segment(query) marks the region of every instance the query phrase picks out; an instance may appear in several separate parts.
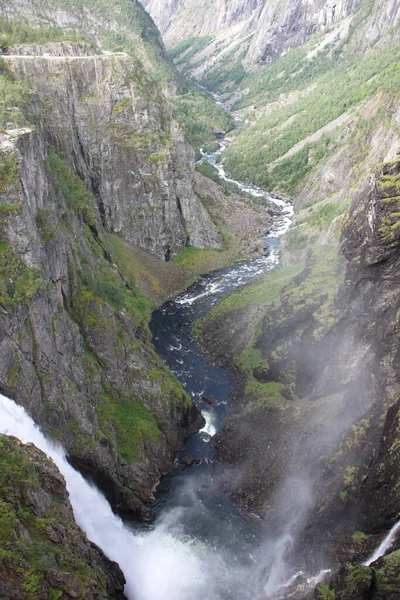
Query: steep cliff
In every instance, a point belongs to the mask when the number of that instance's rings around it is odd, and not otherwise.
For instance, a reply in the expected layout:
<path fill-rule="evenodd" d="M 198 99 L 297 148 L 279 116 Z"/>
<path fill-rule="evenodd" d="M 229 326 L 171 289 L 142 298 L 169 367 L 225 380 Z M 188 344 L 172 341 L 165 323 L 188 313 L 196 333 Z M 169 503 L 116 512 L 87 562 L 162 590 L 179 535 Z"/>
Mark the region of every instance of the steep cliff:
<path fill-rule="evenodd" d="M 159 28 L 168 47 L 173 48 L 171 55 L 180 69 L 187 70 L 206 83 L 217 86 L 225 81 L 239 83 L 238 76 L 243 77 L 245 71 L 257 69 L 274 60 L 282 54 L 305 43 L 316 32 L 323 31 L 344 20 L 357 8 L 362 0 L 345 0 L 338 2 L 323 0 L 306 1 L 302 0 L 267 0 L 249 0 L 242 2 L 205 2 L 200 7 L 190 0 L 181 0 L 165 3 L 155 0 L 145 0 L 144 5 L 152 16 Z"/>
<path fill-rule="evenodd" d="M 131 250 L 121 238 L 104 231 L 95 200 L 61 158 L 46 146 L 44 133 L 38 125 L 36 132 L 25 130 L 7 135 L 2 143 L 2 194 L 1 361 L 1 389 L 19 401 L 47 431 L 59 438 L 70 453 L 71 460 L 93 476 L 111 497 L 114 504 L 136 511 L 149 498 L 161 474 L 169 468 L 172 451 L 178 448 L 184 436 L 189 434 L 193 425 L 191 403 L 175 380 L 164 368 L 152 349 L 147 322 L 151 304 L 142 297 L 136 288 Z"/>
<path fill-rule="evenodd" d="M 0 543 L 1 547 L 0 576 L 0 593 L 3 600 L 33 600 L 77 598 L 83 600 L 123 600 L 124 577 L 117 564 L 107 559 L 99 548 L 89 542 L 84 534 L 76 524 L 63 478 L 53 463 L 34 446 L 25 446 L 14 438 L 0 436 Z"/>
<path fill-rule="evenodd" d="M 127 54 L 104 55 L 85 44 L 63 44 L 17 47 L 5 59 L 15 78 L 3 68 L 2 83 L 15 94 L 29 81 L 36 91 L 30 104 L 25 90 L 20 96 L 27 103 L 25 124 L 35 126 L 3 130 L 1 137 L 1 359 L 0 388 L 26 407 L 47 432 L 61 440 L 73 463 L 97 481 L 117 508 L 141 513 L 144 502 L 149 501 L 161 475 L 171 468 L 172 454 L 202 421 L 178 382 L 165 368 L 153 350 L 148 323 L 152 304 L 140 295 L 136 285 L 136 261 L 127 239 L 163 255 L 178 251 L 174 241 L 187 245 L 191 224 L 194 237 L 204 228 L 205 235 L 213 235 L 214 226 L 192 190 L 193 158 L 161 97 L 159 106 L 142 91 L 152 89 L 147 79 L 138 83 L 131 74 L 134 66 Z M 23 118 L 14 108 L 5 115 L 6 119 Z M 162 159 L 155 151 L 162 147 Z"/>
<path fill-rule="evenodd" d="M 70 164 L 95 196 L 105 229 L 119 234 L 126 240 L 168 260 L 184 246 L 220 247 L 221 239 L 203 206 L 193 192 L 194 154 L 185 143 L 178 125 L 172 118 L 170 110 L 157 85 L 153 84 L 140 66 L 126 54 L 103 54 L 82 43 L 78 46 L 65 44 L 15 46 L 3 57 L 16 78 L 29 82 L 37 92 L 34 118 L 42 122 L 46 138 Z"/>

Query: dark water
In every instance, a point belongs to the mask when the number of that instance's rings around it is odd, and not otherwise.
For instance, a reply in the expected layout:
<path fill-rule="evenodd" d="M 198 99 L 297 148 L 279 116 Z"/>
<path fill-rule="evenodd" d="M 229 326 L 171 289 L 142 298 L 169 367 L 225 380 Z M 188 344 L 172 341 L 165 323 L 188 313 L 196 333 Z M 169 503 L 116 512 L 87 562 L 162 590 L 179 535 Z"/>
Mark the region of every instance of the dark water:
<path fill-rule="evenodd" d="M 212 464 L 215 452 L 213 437 L 223 426 L 231 400 L 231 378 L 229 372 L 213 364 L 203 356 L 191 333 L 193 323 L 210 311 L 219 298 L 279 265 L 279 257 L 277 249 L 281 236 L 290 226 L 293 210 L 291 205 L 280 200 L 275 200 L 282 213 L 265 237 L 265 255 L 255 260 L 242 262 L 213 273 L 192 286 L 183 294 L 154 312 L 151 324 L 154 345 L 166 364 L 175 374 L 207 420 L 204 429 L 190 438 L 183 449 L 176 458 L 174 473 L 164 478 L 158 490 L 156 502 L 153 507 L 160 518 L 172 510 L 183 508 L 180 523 L 185 534 L 196 540 L 201 540 L 215 548 L 224 548 L 233 553 L 237 560 L 246 560 L 251 554 L 252 548 L 259 544 L 262 534 L 258 520 L 230 503 L 214 482 Z M 270 202 L 274 200 L 263 190 L 249 186 L 238 184 L 243 189 Z M 209 154 L 202 159 L 215 164 L 216 154 Z M 213 398 L 215 404 L 211 406 L 202 400 L 204 397 Z M 194 462 L 193 466 L 182 469 L 182 461 L 187 463 Z M 218 166 L 221 176 L 226 177 L 222 166 Z"/>

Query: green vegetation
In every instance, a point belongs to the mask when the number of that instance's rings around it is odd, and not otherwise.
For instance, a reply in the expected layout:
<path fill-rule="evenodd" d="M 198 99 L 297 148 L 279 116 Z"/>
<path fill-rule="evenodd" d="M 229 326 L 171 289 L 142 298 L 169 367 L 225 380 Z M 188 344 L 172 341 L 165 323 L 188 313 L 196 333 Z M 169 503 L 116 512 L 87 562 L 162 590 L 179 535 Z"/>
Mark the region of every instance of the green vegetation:
<path fill-rule="evenodd" d="M 192 247 L 184 247 L 172 260 L 177 264 L 190 268 L 192 264 L 197 262 L 198 257 L 203 256 L 209 254 L 213 254 L 218 251 L 210 249 L 211 250 L 204 250 Z"/>
<path fill-rule="evenodd" d="M 222 54 L 219 53 L 220 50 L 217 44 L 215 49 L 210 49 L 208 60 L 214 54 L 217 58 L 216 64 L 205 72 L 200 81 L 203 86 L 212 91 L 231 91 L 237 87 L 245 76 L 245 72 L 242 65 L 242 61 L 246 54 L 246 51 L 241 43 L 231 50 Z M 186 74 L 197 65 L 202 63 L 203 59 L 195 57 L 199 54 L 215 40 L 212 36 L 193 36 L 180 43 L 169 51 L 169 55 L 181 72 Z M 245 45 L 248 45 L 250 40 L 248 38 Z"/>
<path fill-rule="evenodd" d="M 15 308 L 20 304 L 29 304 L 35 294 L 46 289 L 46 284 L 38 268 L 26 266 L 20 258 L 14 252 L 6 240 L 0 237 L 0 304 L 7 307 Z"/>
<path fill-rule="evenodd" d="M 97 216 L 97 212 L 95 208 L 94 200 L 82 181 L 78 176 L 72 173 L 68 165 L 54 150 L 50 149 L 47 154 L 46 163 L 46 169 L 57 193 L 63 196 L 68 206 L 79 214 L 85 222 L 92 226 L 96 227 Z"/>
<path fill-rule="evenodd" d="M 307 219 L 307 224 L 319 230 L 326 230 L 335 218 L 343 213 L 346 207 L 341 203 L 327 203 L 314 209 L 310 207 L 310 215 Z"/>
<path fill-rule="evenodd" d="M 266 200 L 261 197 L 256 197 L 241 190 L 237 184 L 233 182 L 224 180 L 220 177 L 216 168 L 206 160 L 196 163 L 196 170 L 204 176 L 218 184 L 222 189 L 225 195 L 228 196 L 232 194 L 240 194 L 241 197 L 246 199 L 249 204 L 261 204 L 265 206 Z"/>
<path fill-rule="evenodd" d="M 149 339 L 148 323 L 154 304 L 140 293 L 135 280 L 134 271 L 134 262 L 130 261 L 132 251 L 128 247 L 126 243 L 115 236 L 110 236 L 107 241 L 99 242 L 98 251 L 105 250 L 116 265 L 121 258 L 121 253 L 125 253 L 120 264 L 120 270 L 116 270 L 105 257 L 99 257 L 96 263 L 91 262 L 90 257 L 82 253 L 80 260 L 80 278 L 81 284 L 75 302 L 75 307 L 79 314 L 79 319 L 89 327 L 101 327 L 103 322 L 99 317 L 98 313 L 102 313 L 101 306 L 103 302 L 109 305 L 117 314 L 126 312 L 132 320 L 131 325 L 140 336 Z M 86 230 L 87 237 L 91 236 L 91 231 Z"/>
<path fill-rule="evenodd" d="M 376 570 L 377 582 L 377 589 L 381 592 L 383 598 L 385 593 L 393 593 L 393 590 L 398 591 L 399 589 L 400 556 L 400 550 L 397 550 L 387 555 L 382 559 L 383 562 L 382 567 Z"/>
<path fill-rule="evenodd" d="M 0 193 L 8 195 L 19 181 L 18 163 L 16 154 L 12 151 L 0 151 Z M 7 210 L 11 210 L 16 207 L 12 205 L 3 205 L 2 213 L 7 212 Z"/>
<path fill-rule="evenodd" d="M 213 142 L 216 138 L 215 132 L 222 132 L 226 133 L 235 127 L 235 122 L 232 116 L 222 107 L 216 104 L 213 99 L 208 93 L 197 91 L 173 98 L 172 103 L 175 117 L 184 130 L 187 141 L 195 148 L 199 148 L 208 142 Z"/>
<path fill-rule="evenodd" d="M 352 541 L 356 544 L 361 544 L 367 541 L 369 537 L 370 536 L 360 531 L 356 531 L 352 536 Z"/>
<path fill-rule="evenodd" d="M 96 15 L 100 21 L 100 32 L 105 41 L 114 41 L 114 43 L 120 42 L 120 46 L 124 46 L 133 35 L 138 37 L 152 48 L 158 48 L 161 52 L 162 48 L 162 42 L 158 31 L 148 14 L 137 0 L 53 0 L 53 4 L 61 8 L 66 11 L 70 11 L 76 14 L 83 13 L 88 9 L 92 15 Z M 106 25 L 108 19 L 112 19 L 120 26 L 118 34 L 114 34 Z"/>
<path fill-rule="evenodd" d="M 371 586 L 372 578 L 372 572 L 371 568 L 363 565 L 356 565 L 347 567 L 347 572 L 344 583 L 346 594 L 350 595 L 350 597 L 357 597 L 354 595 L 349 594 L 359 594 L 359 598 L 360 597 L 367 593 Z"/>
<path fill-rule="evenodd" d="M 285 238 L 285 245 L 288 251 L 302 251 L 306 249 L 308 245 L 309 241 L 309 236 L 301 231 L 300 229 L 296 227 L 290 230 L 287 234 Z"/>
<path fill-rule="evenodd" d="M 201 82 L 207 89 L 217 92 L 222 90 L 226 93 L 234 92 L 244 79 L 246 74 L 243 67 L 242 62 L 246 54 L 246 49 L 240 50 L 242 43 L 232 50 L 218 57 L 217 66 L 204 73 Z"/>
<path fill-rule="evenodd" d="M 351 486 L 354 482 L 357 472 L 357 468 L 348 466 L 345 469 L 343 477 L 343 482 L 346 487 L 347 487 Z"/>
<path fill-rule="evenodd" d="M 55 27 L 34 27 L 29 24 L 28 21 L 11 19 L 0 17 L 0 48 L 3 50 L 17 44 L 43 44 L 51 42 L 59 42 L 66 41 L 75 42 L 83 40 L 87 41 L 85 37 L 77 33 L 76 31 L 54 26 Z"/>
<path fill-rule="evenodd" d="M 30 97 L 27 86 L 23 83 L 15 81 L 15 79 L 8 69 L 3 59 L 0 58 L 0 129 L 6 126 L 13 128 L 19 127 L 28 123 L 22 111 L 23 106 L 28 102 Z"/>
<path fill-rule="evenodd" d="M 256 76 L 251 74 L 242 84 L 248 91 L 234 108 L 260 107 L 277 100 L 279 96 L 297 90 L 297 95 L 290 103 L 278 103 L 267 116 L 262 116 L 250 127 L 244 130 L 225 153 L 226 168 L 241 180 L 249 179 L 260 185 L 292 193 L 303 179 L 318 163 L 335 150 L 338 143 L 333 135 L 323 134 L 317 141 L 307 142 L 307 138 L 336 119 L 351 111 L 380 92 L 386 92 L 393 95 L 400 91 L 400 44 L 393 44 L 387 47 L 372 48 L 363 56 L 342 52 L 342 45 L 333 51 L 329 45 L 309 59 L 307 55 L 315 42 L 289 52 Z M 274 164 L 281 157 L 297 144 L 304 141 L 304 146 L 292 156 Z M 337 132 L 343 123 L 338 121 Z M 249 118 L 254 120 L 250 111 Z"/>
<path fill-rule="evenodd" d="M 53 468 L 49 460 L 35 449 L 21 446 L 17 440 L 1 435 L 0 440 L 0 576 L 3 583 L 8 582 L 17 596 L 29 600 L 34 600 L 40 591 L 49 590 L 49 598 L 55 600 L 62 597 L 63 593 L 52 585 L 53 577 L 59 573 L 69 573 L 74 579 L 79 589 L 79 597 L 84 597 L 95 589 L 106 591 L 105 576 L 100 569 L 90 564 L 90 557 L 78 554 L 87 542 L 83 534 L 75 523 L 72 512 L 68 510 L 63 501 L 67 502 L 67 492 L 63 498 L 59 480 L 44 479 Z M 61 534 L 62 544 L 54 541 Z"/>
<path fill-rule="evenodd" d="M 42 241 L 45 243 L 52 241 L 55 237 L 56 233 L 56 229 L 52 221 L 52 213 L 50 210 L 42 209 L 38 209 L 35 218 L 36 224 L 40 233 Z"/>
<path fill-rule="evenodd" d="M 335 590 L 330 588 L 325 584 L 319 583 L 321 584 L 318 584 L 315 590 L 315 594 L 316 600 L 335 600 L 336 598 Z"/>
<path fill-rule="evenodd" d="M 370 421 L 366 419 L 362 419 L 352 426 L 351 430 L 348 436 L 341 446 L 341 451 L 347 452 L 355 448 L 361 447 L 364 443 L 366 438 L 367 432 L 370 426 Z"/>
<path fill-rule="evenodd" d="M 185 71 L 190 67 L 190 61 L 193 56 L 205 48 L 213 40 L 212 36 L 193 36 L 183 41 L 169 51 L 170 58 L 174 61 L 177 66 L 183 63 L 187 63 Z"/>
<path fill-rule="evenodd" d="M 244 390 L 245 399 L 251 408 L 268 406 L 280 404 L 286 401 L 285 397 L 281 394 L 286 385 L 273 381 L 265 382 L 261 382 L 254 377 L 253 373 L 254 369 L 260 369 L 267 372 L 269 368 L 268 362 L 264 359 L 260 350 L 253 347 L 249 347 L 236 362 L 236 365 L 244 375 L 246 380 Z"/>
<path fill-rule="evenodd" d="M 279 306 L 280 300 L 280 291 L 298 274 L 302 271 L 305 264 L 301 261 L 294 265 L 276 269 L 260 278 L 255 282 L 242 287 L 236 290 L 227 296 L 220 299 L 215 306 L 197 325 L 199 333 L 205 328 L 212 325 L 213 321 L 221 318 L 231 312 L 245 308 L 250 305 L 268 305 L 274 303 Z"/>
<path fill-rule="evenodd" d="M 335 245 L 328 248 L 322 247 L 315 247 L 312 254 L 307 257 L 307 275 L 300 281 L 295 279 L 283 290 L 281 301 L 283 307 L 282 320 L 295 313 L 302 311 L 312 311 L 312 320 L 314 324 L 313 339 L 317 341 L 337 322 L 338 314 L 333 305 L 338 290 L 343 280 L 344 274 L 340 271 L 339 250 Z"/>
<path fill-rule="evenodd" d="M 394 162 L 384 164 L 381 169 L 381 173 L 378 179 L 378 185 L 382 198 L 381 200 L 384 204 L 384 211 L 379 228 L 379 232 L 387 245 L 392 248 L 396 248 L 399 242 L 400 230 L 400 169 L 399 160 L 392 161 Z"/>
<path fill-rule="evenodd" d="M 147 409 L 136 399 L 132 397 L 120 396 L 117 400 L 108 394 L 103 395 L 103 401 L 98 407 L 98 412 L 101 425 L 104 431 L 109 430 L 111 423 L 116 432 L 116 438 L 119 453 L 124 460 L 131 462 L 143 462 L 143 444 L 147 443 L 151 440 L 155 441 L 160 438 L 161 433 L 156 420 L 152 413 Z"/>

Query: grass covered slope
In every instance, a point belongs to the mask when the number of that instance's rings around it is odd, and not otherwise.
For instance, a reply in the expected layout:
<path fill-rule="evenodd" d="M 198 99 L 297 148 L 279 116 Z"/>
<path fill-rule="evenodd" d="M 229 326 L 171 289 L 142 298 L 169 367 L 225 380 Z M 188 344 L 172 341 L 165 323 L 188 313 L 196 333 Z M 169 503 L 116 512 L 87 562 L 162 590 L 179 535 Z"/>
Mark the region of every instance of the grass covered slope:
<path fill-rule="evenodd" d="M 385 94 L 385 104 L 375 126 L 393 127 L 391 103 L 397 101 L 400 89 L 399 48 L 395 29 L 386 31 L 379 38 L 371 25 L 380 9 L 377 3 L 365 0 L 353 17 L 344 24 L 335 26 L 329 32 L 317 34 L 304 46 L 290 51 L 259 72 L 246 76 L 241 85 L 242 93 L 232 107 L 251 123 L 228 149 L 225 158 L 227 169 L 240 179 L 249 179 L 261 185 L 293 195 L 306 177 L 329 158 L 351 143 L 342 133 L 349 124 L 372 131 L 373 125 L 363 111 L 366 104 Z"/>

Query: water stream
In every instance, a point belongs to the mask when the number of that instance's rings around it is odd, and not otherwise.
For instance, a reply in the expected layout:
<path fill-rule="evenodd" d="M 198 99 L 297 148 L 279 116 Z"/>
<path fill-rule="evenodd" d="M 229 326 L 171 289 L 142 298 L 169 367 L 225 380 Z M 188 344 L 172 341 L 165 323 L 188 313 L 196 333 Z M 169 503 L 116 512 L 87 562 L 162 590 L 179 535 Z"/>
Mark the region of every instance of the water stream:
<path fill-rule="evenodd" d="M 400 520 L 394 524 L 392 528 L 382 541 L 381 543 L 367 560 L 363 563 L 365 566 L 369 566 L 381 557 L 384 556 L 391 547 L 394 541 L 400 530 Z"/>

